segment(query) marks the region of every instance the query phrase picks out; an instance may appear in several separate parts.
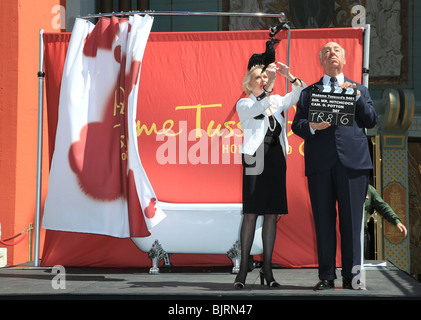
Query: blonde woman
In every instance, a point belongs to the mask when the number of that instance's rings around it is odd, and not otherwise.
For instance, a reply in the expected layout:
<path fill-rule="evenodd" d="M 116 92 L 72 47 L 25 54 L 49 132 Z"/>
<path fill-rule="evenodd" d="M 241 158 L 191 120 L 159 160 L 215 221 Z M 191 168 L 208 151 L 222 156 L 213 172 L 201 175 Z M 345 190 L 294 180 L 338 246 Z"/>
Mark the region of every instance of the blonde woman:
<path fill-rule="evenodd" d="M 271 264 L 276 234 L 278 216 L 288 213 L 286 186 L 286 159 L 283 152 L 288 149 L 287 135 L 284 126 L 284 111 L 295 105 L 299 98 L 301 91 L 307 86 L 304 82 L 293 76 L 285 64 L 279 62 L 270 64 L 263 73 L 263 65 L 252 66 L 244 77 L 243 88 L 248 97 L 239 100 L 236 106 L 244 136 L 242 147 L 243 177 L 242 195 L 243 199 L 243 219 L 240 232 L 241 248 L 241 260 L 240 269 L 233 285 L 238 289 L 244 288 L 248 269 L 248 258 L 254 238 L 256 220 L 259 215 L 264 215 L 262 234 L 263 246 L 263 265 L 260 271 L 261 285 L 265 279 L 268 286 L 279 287 L 279 283 L 274 280 Z M 284 96 L 272 94 L 278 72 L 292 83 L 292 91 Z"/>

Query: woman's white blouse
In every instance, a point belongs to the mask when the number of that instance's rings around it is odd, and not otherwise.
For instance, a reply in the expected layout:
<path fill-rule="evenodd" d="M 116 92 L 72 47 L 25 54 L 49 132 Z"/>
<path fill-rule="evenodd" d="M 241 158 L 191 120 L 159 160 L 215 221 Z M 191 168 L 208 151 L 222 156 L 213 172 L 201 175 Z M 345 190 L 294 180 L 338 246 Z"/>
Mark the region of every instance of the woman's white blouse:
<path fill-rule="evenodd" d="M 238 101 L 236 105 L 236 109 L 239 116 L 241 126 L 243 133 L 243 142 L 241 152 L 246 154 L 253 155 L 264 139 L 269 126 L 269 121 L 267 115 L 261 119 L 254 119 L 254 117 L 262 114 L 266 114 L 265 111 L 268 107 L 272 105 L 273 115 L 281 125 L 282 131 L 279 137 L 283 149 L 289 151 L 289 147 L 287 137 L 287 133 L 284 127 L 284 117 L 282 116 L 282 112 L 287 110 L 297 103 L 301 92 L 307 85 L 302 81 L 302 87 L 292 85 L 292 91 L 283 96 L 277 95 L 271 95 L 269 99 L 267 97 L 259 101 L 256 98 L 252 93 L 248 98 L 243 98 Z"/>

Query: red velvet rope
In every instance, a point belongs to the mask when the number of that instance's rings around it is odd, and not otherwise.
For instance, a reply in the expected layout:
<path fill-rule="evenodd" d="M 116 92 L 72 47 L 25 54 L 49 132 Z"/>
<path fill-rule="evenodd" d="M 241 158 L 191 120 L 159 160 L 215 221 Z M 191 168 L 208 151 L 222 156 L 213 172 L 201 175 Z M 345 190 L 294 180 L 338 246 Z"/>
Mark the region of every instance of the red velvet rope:
<path fill-rule="evenodd" d="M 22 240 L 26 238 L 27 234 L 27 230 L 25 230 L 18 234 L 6 239 L 2 240 L 0 240 L 0 243 L 6 246 L 12 246 L 16 245 L 22 241 Z M 22 235 L 22 237 L 18 240 L 14 242 L 10 243 L 8 243 L 6 242 L 14 239 Z"/>

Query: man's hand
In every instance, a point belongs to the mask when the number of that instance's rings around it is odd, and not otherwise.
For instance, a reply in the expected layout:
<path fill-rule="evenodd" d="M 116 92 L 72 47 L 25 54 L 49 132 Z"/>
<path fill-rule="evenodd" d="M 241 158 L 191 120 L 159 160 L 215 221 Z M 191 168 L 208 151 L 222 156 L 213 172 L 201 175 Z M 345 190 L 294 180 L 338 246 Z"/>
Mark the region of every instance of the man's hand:
<path fill-rule="evenodd" d="M 328 122 L 319 122 L 321 123 L 310 122 L 310 126 L 315 130 L 322 130 L 327 128 L 331 126 L 332 125 Z"/>
<path fill-rule="evenodd" d="M 346 89 L 350 87 L 352 88 L 356 88 L 356 84 L 355 83 L 345 82 L 343 84 L 338 87 L 340 87 Z M 360 92 L 361 91 L 357 90 L 357 96 L 360 96 Z"/>

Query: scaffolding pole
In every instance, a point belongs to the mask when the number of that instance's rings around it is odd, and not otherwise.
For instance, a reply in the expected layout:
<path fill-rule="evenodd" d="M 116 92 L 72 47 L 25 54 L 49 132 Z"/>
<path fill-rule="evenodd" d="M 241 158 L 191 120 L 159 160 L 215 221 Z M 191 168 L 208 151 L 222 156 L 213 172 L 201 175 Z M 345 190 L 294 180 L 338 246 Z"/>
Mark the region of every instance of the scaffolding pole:
<path fill-rule="evenodd" d="M 34 266 L 39 268 L 40 231 L 41 203 L 41 199 L 42 171 L 42 152 L 43 130 L 43 112 L 44 84 L 44 80 L 45 74 L 43 70 L 44 66 L 44 52 L 43 35 L 44 31 L 42 28 L 39 32 L 39 61 L 38 82 L 38 115 L 37 158 L 36 183 L 36 201 L 35 224 L 34 254 Z"/>
<path fill-rule="evenodd" d="M 369 84 L 369 59 L 370 51 L 369 53 L 370 43 L 370 32 L 371 28 L 370 24 L 367 24 L 364 29 L 363 53 L 363 61 L 362 80 L 362 84 L 366 87 L 368 88 Z"/>

